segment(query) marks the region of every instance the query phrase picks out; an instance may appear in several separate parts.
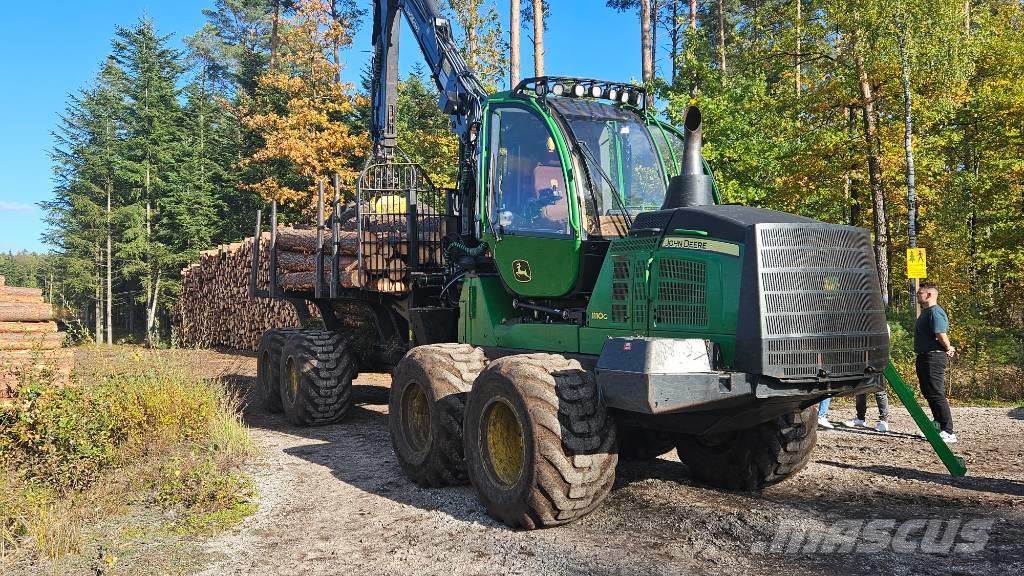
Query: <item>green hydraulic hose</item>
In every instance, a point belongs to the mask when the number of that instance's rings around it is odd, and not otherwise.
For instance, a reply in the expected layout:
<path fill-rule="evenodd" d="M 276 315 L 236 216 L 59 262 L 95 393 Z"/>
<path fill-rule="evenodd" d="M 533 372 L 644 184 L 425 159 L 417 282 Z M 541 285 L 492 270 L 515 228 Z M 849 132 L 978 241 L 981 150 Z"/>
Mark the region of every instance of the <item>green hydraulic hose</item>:
<path fill-rule="evenodd" d="M 897 395 L 952 476 L 959 477 L 965 476 L 967 470 L 964 459 L 955 455 L 947 444 L 942 439 L 936 426 L 927 416 L 917 402 L 911 389 L 905 382 L 890 360 L 884 370 L 883 375 Z"/>

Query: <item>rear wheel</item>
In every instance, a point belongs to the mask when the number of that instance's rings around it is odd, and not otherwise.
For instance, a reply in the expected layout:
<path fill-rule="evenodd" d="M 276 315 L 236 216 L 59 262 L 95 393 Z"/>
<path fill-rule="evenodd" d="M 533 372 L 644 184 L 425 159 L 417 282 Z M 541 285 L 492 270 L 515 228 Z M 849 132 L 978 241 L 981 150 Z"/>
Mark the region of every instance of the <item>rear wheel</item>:
<path fill-rule="evenodd" d="M 468 473 L 479 497 L 490 515 L 510 526 L 530 529 L 558 525 L 580 518 L 598 507 L 611 490 L 617 461 L 615 426 L 600 399 L 593 375 L 582 368 L 578 361 L 552 354 L 530 354 L 504 357 L 491 363 L 474 382 L 466 408 L 465 445 Z"/>
<path fill-rule="evenodd" d="M 474 380 L 484 367 L 485 358 L 482 350 L 467 344 L 449 344 L 420 345 L 409 351 L 397 366 L 393 375 L 389 404 L 389 431 L 396 456 L 405 474 L 419 485 L 431 487 L 466 483 L 466 475 L 463 446 L 463 419 L 467 394 Z"/>
<path fill-rule="evenodd" d="M 804 467 L 809 460 L 816 442 L 816 405 L 801 411 L 794 411 L 748 429 L 715 435 L 680 435 L 677 439 L 677 449 L 679 457 L 690 469 L 697 479 L 711 486 L 732 490 L 757 490 L 782 481 L 795 474 Z"/>
<path fill-rule="evenodd" d="M 261 338 L 257 353 L 256 389 L 259 402 L 267 412 L 278 413 L 282 412 L 280 376 L 281 355 L 285 341 L 289 335 L 297 330 L 296 328 L 280 328 L 266 331 Z"/>
<path fill-rule="evenodd" d="M 348 345 L 348 340 L 335 332 L 325 330 L 297 330 L 287 337 L 281 357 L 280 395 L 285 415 L 294 425 L 309 426 L 329 424 L 340 420 L 351 406 L 351 384 L 357 373 L 355 357 Z"/>

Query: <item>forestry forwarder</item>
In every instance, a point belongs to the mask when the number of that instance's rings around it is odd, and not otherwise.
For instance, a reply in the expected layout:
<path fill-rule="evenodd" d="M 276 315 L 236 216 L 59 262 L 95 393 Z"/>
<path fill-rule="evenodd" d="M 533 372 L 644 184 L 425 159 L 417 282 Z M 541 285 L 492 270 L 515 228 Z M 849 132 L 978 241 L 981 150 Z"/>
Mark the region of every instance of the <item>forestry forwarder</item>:
<path fill-rule="evenodd" d="M 276 204 L 271 210 L 270 291 L 256 291 L 256 250 L 251 288 L 254 294 L 313 303 L 324 320 L 325 330 L 273 329 L 262 338 L 258 379 L 269 408 L 282 407 L 290 421 L 304 426 L 341 420 L 351 403 L 351 382 L 359 370 L 392 370 L 388 428 L 403 471 L 421 486 L 436 486 L 471 481 L 489 513 L 512 527 L 535 528 L 569 522 L 595 509 L 611 491 L 618 457 L 653 457 L 675 448 L 698 480 L 727 489 L 758 489 L 791 476 L 807 463 L 816 441 L 815 404 L 825 397 L 878 390 L 890 346 L 871 242 L 865 230 L 762 209 L 720 204 L 712 173 L 701 156 L 701 113 L 690 107 L 680 130 L 649 115 L 643 88 L 621 83 L 553 76 L 525 79 L 509 91 L 488 95 L 455 48 L 451 28 L 431 0 L 377 0 L 374 18 L 373 138 L 376 152 L 358 180 L 356 204 L 345 209 L 336 197 L 326 226 L 320 192 L 314 288 L 288 291 L 279 284 L 276 263 Z M 405 159 L 395 140 L 399 12 L 403 12 L 424 54 L 460 142 L 458 188 L 437 191 L 421 167 Z M 339 231 L 355 215 L 361 287 L 339 281 Z M 374 256 L 384 252 L 403 256 L 386 260 Z"/>

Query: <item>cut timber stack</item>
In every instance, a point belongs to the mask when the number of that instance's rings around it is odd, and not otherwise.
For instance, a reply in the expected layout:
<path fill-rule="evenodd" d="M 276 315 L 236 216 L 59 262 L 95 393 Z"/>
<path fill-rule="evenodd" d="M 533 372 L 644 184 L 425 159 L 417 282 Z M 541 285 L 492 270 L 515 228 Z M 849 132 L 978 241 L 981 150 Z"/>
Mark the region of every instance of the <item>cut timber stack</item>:
<path fill-rule="evenodd" d="M 73 351 L 63 347 L 64 334 L 58 331 L 51 306 L 43 301 L 41 290 L 37 288 L 7 287 L 4 276 L 0 276 L 0 400 L 13 397 L 19 381 L 30 378 L 38 378 L 50 382 L 64 383 L 69 379 L 73 366 Z"/>
<path fill-rule="evenodd" d="M 205 347 L 222 346 L 245 350 L 255 350 L 263 333 L 268 329 L 300 325 L 300 320 L 293 306 L 283 299 L 251 298 L 248 292 L 254 239 L 248 237 L 244 241 L 201 252 L 199 261 L 181 270 L 181 292 L 172 315 L 176 337 L 179 344 L 186 347 Z M 344 288 L 362 288 L 375 291 L 400 293 L 408 291 L 408 242 L 404 240 L 405 224 L 378 222 L 369 217 L 362 239 L 356 230 L 354 220 L 347 220 L 341 227 L 338 240 L 340 285 Z M 311 292 L 315 287 L 317 232 L 313 227 L 279 227 L 277 231 L 277 268 L 279 287 L 286 291 Z M 270 277 L 269 256 L 270 232 L 261 235 L 256 289 L 268 290 Z M 331 274 L 333 239 L 330 230 L 325 230 L 323 236 L 324 272 L 323 289 L 328 290 Z M 425 237 L 438 238 L 444 233 L 444 218 L 428 214 L 420 220 Z M 441 262 L 439 242 L 435 241 L 419 248 L 419 260 L 422 264 L 439 266 Z M 363 254 L 362 267 L 359 261 L 360 246 Z M 312 316 L 318 315 L 315 307 L 310 310 Z"/>
<path fill-rule="evenodd" d="M 407 292 L 410 288 L 408 278 L 410 249 L 405 234 L 406 226 L 405 217 L 369 216 L 361 236 L 356 230 L 340 230 L 338 242 L 340 285 L 345 288 L 361 288 L 381 292 Z M 285 228 L 277 230 L 277 259 L 281 285 L 285 290 L 300 291 L 312 290 L 314 286 L 317 233 L 315 228 Z M 441 267 L 442 257 L 439 240 L 444 234 L 444 218 L 428 214 L 419 220 L 422 238 L 437 238 L 435 242 L 422 242 L 418 249 L 418 261 L 423 266 Z M 333 237 L 329 229 L 323 233 L 324 275 L 325 282 L 331 277 L 331 255 L 333 248 Z M 359 265 L 360 245 L 362 249 L 362 266 Z"/>
<path fill-rule="evenodd" d="M 316 229 L 283 227 L 278 229 L 277 238 L 277 261 L 280 285 L 283 289 L 293 291 L 309 291 L 314 289 L 316 262 L 315 256 L 317 240 Z M 358 242 L 358 234 L 353 230 L 341 230 L 339 236 L 339 278 L 342 287 L 351 288 L 364 286 L 365 281 L 357 266 Z M 331 276 L 332 252 L 332 235 L 327 231 L 324 235 L 324 287 Z"/>
<path fill-rule="evenodd" d="M 181 291 L 173 312 L 172 317 L 178 343 L 186 347 L 208 347 L 223 346 L 243 350 L 256 350 L 262 333 L 271 328 L 299 326 L 300 320 L 293 306 L 282 299 L 250 298 L 248 291 L 252 260 L 253 238 L 248 238 L 241 242 L 225 245 L 201 253 L 199 261 L 181 270 Z M 268 232 L 261 236 L 260 259 L 257 276 L 257 289 L 264 290 L 269 288 L 269 260 L 267 253 L 270 236 Z"/>

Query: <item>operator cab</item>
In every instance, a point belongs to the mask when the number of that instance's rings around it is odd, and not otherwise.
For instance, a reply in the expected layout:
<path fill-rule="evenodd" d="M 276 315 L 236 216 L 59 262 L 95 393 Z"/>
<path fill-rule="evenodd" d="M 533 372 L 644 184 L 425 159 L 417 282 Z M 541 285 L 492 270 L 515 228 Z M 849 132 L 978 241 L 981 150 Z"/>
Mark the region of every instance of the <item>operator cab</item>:
<path fill-rule="evenodd" d="M 628 235 L 631 221 L 642 212 L 660 209 L 665 199 L 669 178 L 680 171 L 672 149 L 680 138 L 646 115 L 641 87 L 587 80 L 546 77 L 525 80 L 509 93 L 495 94 L 486 100 L 479 142 L 481 235 L 486 239 L 505 285 L 517 296 L 560 299 L 584 297 L 592 291 L 611 240 Z"/>

